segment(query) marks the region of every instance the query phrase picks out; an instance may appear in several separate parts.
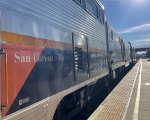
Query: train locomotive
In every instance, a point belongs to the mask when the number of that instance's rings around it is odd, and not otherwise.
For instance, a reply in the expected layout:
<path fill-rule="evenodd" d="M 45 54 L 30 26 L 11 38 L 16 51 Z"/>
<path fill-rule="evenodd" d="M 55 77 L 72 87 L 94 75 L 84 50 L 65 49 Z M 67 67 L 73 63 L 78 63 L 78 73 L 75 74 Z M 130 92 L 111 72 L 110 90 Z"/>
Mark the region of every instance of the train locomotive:
<path fill-rule="evenodd" d="M 69 111 L 76 110 L 74 113 L 78 111 L 76 108 L 81 109 L 92 96 L 92 90 L 97 81 L 103 78 L 115 78 L 117 72 L 132 63 L 132 46 L 127 42 L 123 41 L 123 39 L 106 21 L 104 11 L 104 7 L 99 0 L 10 0 L 0 0 L 0 104 L 1 110 L 0 115 L 0 119 L 5 120 L 42 120 L 61 119 L 55 115 L 59 115 L 63 120 L 61 106 Z"/>

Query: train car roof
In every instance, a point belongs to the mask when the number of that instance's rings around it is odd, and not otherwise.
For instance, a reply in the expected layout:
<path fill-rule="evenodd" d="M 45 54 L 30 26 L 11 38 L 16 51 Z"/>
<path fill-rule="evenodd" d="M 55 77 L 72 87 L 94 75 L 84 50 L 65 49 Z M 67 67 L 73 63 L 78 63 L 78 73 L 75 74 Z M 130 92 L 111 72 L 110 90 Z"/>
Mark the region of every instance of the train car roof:
<path fill-rule="evenodd" d="M 97 4 L 104 10 L 104 6 L 103 5 L 100 1 L 101 0 L 96 0 Z"/>

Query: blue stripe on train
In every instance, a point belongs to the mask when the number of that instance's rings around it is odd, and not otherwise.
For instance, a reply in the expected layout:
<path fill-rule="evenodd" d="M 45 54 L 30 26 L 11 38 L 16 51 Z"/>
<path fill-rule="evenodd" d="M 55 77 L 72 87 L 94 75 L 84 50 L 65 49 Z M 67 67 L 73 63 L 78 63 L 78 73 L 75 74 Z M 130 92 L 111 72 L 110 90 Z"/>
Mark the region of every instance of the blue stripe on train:
<path fill-rule="evenodd" d="M 74 67 L 73 58 L 73 54 L 72 50 L 59 49 L 45 48 L 42 52 L 37 63 L 35 65 L 17 96 L 10 109 L 7 114 L 7 115 L 26 107 L 47 97 L 53 95 L 70 87 L 76 84 L 78 84 L 84 81 L 88 78 L 89 78 L 88 74 L 87 59 L 87 53 L 83 51 L 83 70 L 79 72 L 76 71 L 75 78 L 74 77 L 74 70 L 73 65 Z M 103 64 L 106 62 L 103 58 L 105 56 L 97 57 L 96 53 L 89 52 L 90 70 L 91 75 L 90 78 L 97 75 L 98 73 L 99 75 L 102 69 L 107 67 L 108 66 Z M 94 55 L 95 57 L 92 56 Z"/>
<path fill-rule="evenodd" d="M 73 69 L 73 55 L 72 50 L 64 50 L 48 48 L 45 48 L 41 54 L 38 61 L 35 65 L 28 77 L 22 88 L 18 94 L 10 109 L 7 114 L 7 115 L 12 113 L 16 111 L 26 107 L 34 103 L 47 97 L 63 90 L 67 88 L 72 86 L 74 84 Z"/>

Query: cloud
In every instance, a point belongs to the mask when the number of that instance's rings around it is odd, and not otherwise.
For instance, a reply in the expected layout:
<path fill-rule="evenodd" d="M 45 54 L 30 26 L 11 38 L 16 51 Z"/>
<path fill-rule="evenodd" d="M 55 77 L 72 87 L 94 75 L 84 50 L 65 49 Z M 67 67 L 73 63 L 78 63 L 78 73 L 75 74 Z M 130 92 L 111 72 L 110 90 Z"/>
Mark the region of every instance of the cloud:
<path fill-rule="evenodd" d="M 142 47 L 150 47 L 150 38 L 146 38 L 148 39 L 141 39 L 133 41 L 130 43 L 134 46 L 133 47 L 137 48 Z"/>
<path fill-rule="evenodd" d="M 129 1 L 130 0 L 107 0 L 110 2 L 118 2 L 122 4 L 123 4 Z"/>
<path fill-rule="evenodd" d="M 107 0 L 110 1 L 118 1 L 120 2 L 125 1 L 123 2 L 131 1 L 129 0 Z M 102 0 L 100 0 L 100 1 L 101 1 Z"/>
<path fill-rule="evenodd" d="M 140 2 L 140 4 L 149 2 L 149 0 L 108 0 L 106 1 L 113 2 L 125 3 L 125 4 L 129 3 L 132 4 L 130 3 L 135 4 L 139 4 Z M 102 0 L 100 0 L 100 1 L 101 1 Z"/>
<path fill-rule="evenodd" d="M 113 2 L 111 3 L 115 2 L 113 3 L 117 2 L 123 5 L 130 3 L 131 3 L 131 0 L 108 0 L 108 2 Z M 132 2 L 134 1 L 136 0 L 132 0 Z"/>
<path fill-rule="evenodd" d="M 147 37 L 150 36 L 150 34 L 147 34 L 143 35 L 143 37 Z"/>
<path fill-rule="evenodd" d="M 137 43 L 146 42 L 150 42 L 150 38 L 146 38 L 146 39 L 135 40 L 131 42 L 133 43 Z"/>
<path fill-rule="evenodd" d="M 137 32 L 146 31 L 150 30 L 150 24 L 144 24 L 142 25 L 141 25 L 129 28 L 119 33 L 122 33 L 120 34 L 130 33 Z"/>

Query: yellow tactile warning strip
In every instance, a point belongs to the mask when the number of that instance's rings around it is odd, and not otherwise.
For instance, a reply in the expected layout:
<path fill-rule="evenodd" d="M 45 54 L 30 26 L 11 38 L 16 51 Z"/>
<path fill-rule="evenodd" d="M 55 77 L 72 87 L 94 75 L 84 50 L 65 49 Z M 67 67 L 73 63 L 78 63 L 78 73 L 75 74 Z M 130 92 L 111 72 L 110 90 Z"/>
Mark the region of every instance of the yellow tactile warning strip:
<path fill-rule="evenodd" d="M 89 120 L 123 120 L 125 116 L 127 108 L 129 104 L 132 93 L 137 76 L 139 71 L 140 65 L 140 60 L 129 72 L 122 80 L 114 89 L 107 97 L 102 103 L 94 112 L 88 119 Z"/>

